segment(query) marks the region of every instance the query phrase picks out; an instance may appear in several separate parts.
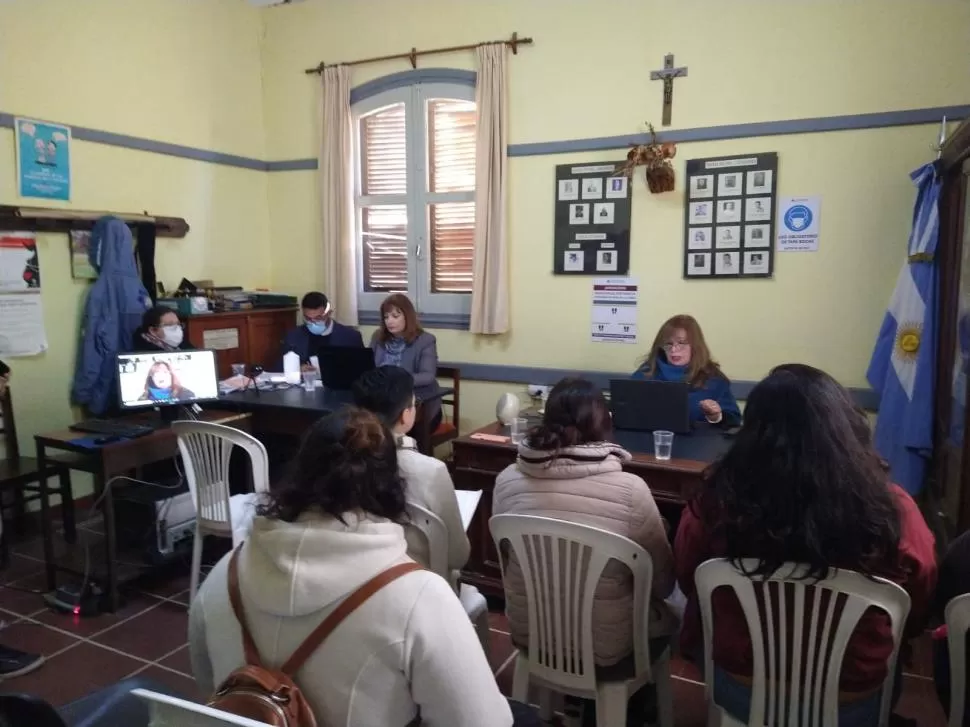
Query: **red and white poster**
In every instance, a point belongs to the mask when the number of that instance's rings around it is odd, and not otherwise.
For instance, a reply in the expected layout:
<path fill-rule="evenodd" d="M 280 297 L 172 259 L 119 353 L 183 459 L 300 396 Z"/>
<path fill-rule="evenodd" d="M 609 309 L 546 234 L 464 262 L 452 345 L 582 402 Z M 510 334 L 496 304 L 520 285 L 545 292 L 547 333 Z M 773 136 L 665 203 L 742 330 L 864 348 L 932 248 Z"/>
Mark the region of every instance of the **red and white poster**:
<path fill-rule="evenodd" d="M 39 354 L 47 349 L 41 298 L 41 275 L 35 234 L 31 232 L 2 232 L 0 236 L 0 356 L 27 356 Z"/>

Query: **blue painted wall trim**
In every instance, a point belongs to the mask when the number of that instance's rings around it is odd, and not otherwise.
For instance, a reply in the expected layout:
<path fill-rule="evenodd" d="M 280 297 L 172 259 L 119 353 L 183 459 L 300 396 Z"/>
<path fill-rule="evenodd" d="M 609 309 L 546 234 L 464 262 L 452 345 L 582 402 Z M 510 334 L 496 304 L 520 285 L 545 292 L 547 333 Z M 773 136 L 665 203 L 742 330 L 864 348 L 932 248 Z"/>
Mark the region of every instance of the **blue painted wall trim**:
<path fill-rule="evenodd" d="M 468 331 L 470 327 L 470 315 L 464 314 L 440 314 L 422 313 L 420 317 L 422 325 L 426 328 L 432 328 L 458 330 Z M 379 311 L 358 310 L 358 325 L 380 325 L 381 320 Z"/>
<path fill-rule="evenodd" d="M 662 140 L 683 143 L 784 135 L 867 129 L 939 123 L 943 116 L 956 121 L 970 116 L 970 105 L 961 105 L 875 113 L 752 123 L 666 131 L 659 135 Z M 83 127 L 71 126 L 73 136 L 79 140 L 257 171 L 280 172 L 316 170 L 318 165 L 315 158 L 268 161 Z M 616 150 L 649 140 L 646 134 L 516 144 L 508 145 L 508 155 L 514 157 Z M 474 85 L 474 72 L 451 69 L 422 69 L 386 76 L 353 89 L 365 98 L 381 91 L 418 82 L 446 81 Z M 13 128 L 14 115 L 0 111 L 0 128 Z"/>
<path fill-rule="evenodd" d="M 463 362 L 441 362 L 442 366 L 461 368 L 461 379 L 518 384 L 553 385 L 566 376 L 580 376 L 589 380 L 604 389 L 608 389 L 610 380 L 629 377 L 630 371 L 617 373 L 535 367 L 500 365 Z M 866 388 L 849 388 L 850 392 L 857 405 L 868 411 L 878 412 L 879 396 L 874 390 Z M 732 381 L 732 391 L 739 400 L 746 399 L 757 382 L 751 381 Z"/>
<path fill-rule="evenodd" d="M 452 83 L 472 87 L 476 85 L 477 74 L 473 71 L 447 68 L 431 68 L 404 71 L 380 77 L 364 83 L 352 89 L 350 101 L 352 105 L 386 91 L 398 88 L 406 87 L 422 83 Z"/>

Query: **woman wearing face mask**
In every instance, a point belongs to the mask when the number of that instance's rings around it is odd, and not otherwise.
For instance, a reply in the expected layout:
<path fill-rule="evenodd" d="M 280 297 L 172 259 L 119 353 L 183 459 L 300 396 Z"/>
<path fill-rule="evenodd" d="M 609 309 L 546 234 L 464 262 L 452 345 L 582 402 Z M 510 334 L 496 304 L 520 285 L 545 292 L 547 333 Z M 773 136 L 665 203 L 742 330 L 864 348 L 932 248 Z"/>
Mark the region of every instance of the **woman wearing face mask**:
<path fill-rule="evenodd" d="M 712 357 L 704 339 L 700 326 L 691 315 L 677 315 L 666 321 L 659 331 L 641 367 L 633 374 L 633 378 L 643 378 L 660 381 L 684 382 L 690 385 L 689 400 L 691 422 L 706 422 L 711 425 L 726 427 L 737 426 L 741 421 L 741 413 L 728 380 Z"/>
<path fill-rule="evenodd" d="M 387 297 L 381 305 L 380 311 L 383 324 L 375 332 L 371 342 L 375 357 L 376 366 L 398 366 L 409 372 L 414 378 L 415 396 L 420 401 L 433 396 L 439 389 L 437 381 L 438 355 L 435 336 L 422 330 L 415 308 L 407 296 L 396 293 Z M 431 433 L 436 430 L 442 419 L 440 401 L 436 398 L 428 403 L 428 410 L 424 413 L 429 419 Z"/>
<path fill-rule="evenodd" d="M 305 295 L 301 303 L 303 325 L 288 332 L 283 341 L 282 354 L 293 352 L 298 354 L 302 364 L 309 364 L 312 356 L 317 356 L 321 348 L 336 347 L 364 348 L 363 339 L 360 332 L 352 327 L 341 324 L 334 319 L 334 310 L 326 296 L 319 292 L 310 292 Z"/>
<path fill-rule="evenodd" d="M 135 332 L 132 342 L 132 348 L 134 352 L 177 351 L 175 350 L 192 350 L 196 348 L 184 340 L 184 330 L 177 313 L 173 310 L 165 306 L 155 306 L 144 313 L 142 324 Z"/>
<path fill-rule="evenodd" d="M 192 400 L 196 397 L 192 391 L 182 386 L 175 372 L 167 362 L 157 361 L 150 368 L 146 380 L 144 393 L 141 399 L 162 402 L 172 402 Z"/>

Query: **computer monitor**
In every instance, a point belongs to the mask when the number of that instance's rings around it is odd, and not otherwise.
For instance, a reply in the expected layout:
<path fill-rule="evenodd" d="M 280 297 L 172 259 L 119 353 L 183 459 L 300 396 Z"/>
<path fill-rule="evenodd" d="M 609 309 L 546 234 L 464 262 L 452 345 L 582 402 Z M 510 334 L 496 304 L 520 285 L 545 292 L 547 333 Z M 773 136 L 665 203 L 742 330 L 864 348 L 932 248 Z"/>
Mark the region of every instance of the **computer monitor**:
<path fill-rule="evenodd" d="M 215 352 L 207 350 L 183 351 L 119 354 L 117 359 L 120 400 L 123 409 L 139 409 L 163 406 L 186 405 L 198 402 L 217 400 L 219 396 Z"/>

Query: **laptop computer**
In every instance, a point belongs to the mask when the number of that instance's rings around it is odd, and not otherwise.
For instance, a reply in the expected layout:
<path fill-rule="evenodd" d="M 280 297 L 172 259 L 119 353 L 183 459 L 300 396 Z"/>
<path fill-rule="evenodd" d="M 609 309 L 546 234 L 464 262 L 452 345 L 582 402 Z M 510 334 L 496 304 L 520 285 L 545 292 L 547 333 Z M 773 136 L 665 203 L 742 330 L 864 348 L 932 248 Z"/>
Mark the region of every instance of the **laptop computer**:
<path fill-rule="evenodd" d="M 324 387 L 336 390 L 350 390 L 355 381 L 363 374 L 375 368 L 374 353 L 371 348 L 330 346 L 320 348 L 316 353 L 320 368 L 320 378 Z"/>
<path fill-rule="evenodd" d="M 691 431 L 689 412 L 689 385 L 685 383 L 632 379 L 618 379 L 610 381 L 611 403 L 614 428 L 619 430 L 648 431 L 666 430 L 679 434 L 686 434 Z"/>

